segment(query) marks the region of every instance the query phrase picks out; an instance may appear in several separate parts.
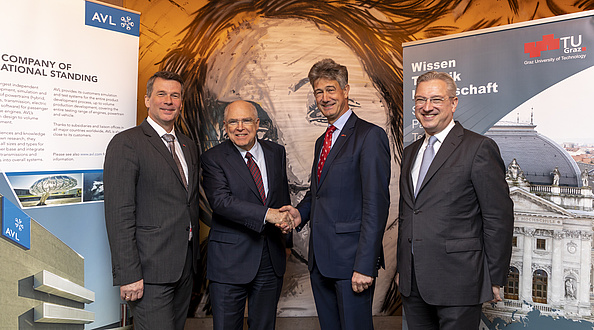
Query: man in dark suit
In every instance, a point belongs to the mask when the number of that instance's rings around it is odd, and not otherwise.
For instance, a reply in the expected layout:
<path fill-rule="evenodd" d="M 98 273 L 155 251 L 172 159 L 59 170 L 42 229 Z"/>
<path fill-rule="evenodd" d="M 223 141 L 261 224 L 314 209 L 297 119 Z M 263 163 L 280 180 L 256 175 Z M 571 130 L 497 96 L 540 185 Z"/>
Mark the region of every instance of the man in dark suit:
<path fill-rule="evenodd" d="M 211 229 L 208 244 L 207 277 L 210 281 L 209 291 L 213 312 L 213 329 L 242 329 L 246 298 L 248 303 L 248 325 L 250 329 L 275 329 L 276 312 L 286 266 L 285 237 L 281 230 L 288 230 L 292 228 L 290 216 L 277 210 L 282 206 L 290 204 L 286 167 L 286 155 L 284 147 L 272 142 L 257 139 L 259 120 L 256 108 L 250 102 L 236 101 L 226 107 L 224 115 L 224 126 L 229 139 L 205 152 L 201 158 L 203 173 L 203 187 L 213 212 Z"/>
<path fill-rule="evenodd" d="M 311 68 L 308 77 L 313 88 L 318 108 L 328 121 L 327 132 L 316 141 L 310 189 L 297 207 L 298 211 L 290 207 L 281 208 L 289 211 L 301 229 L 308 222 L 310 229 L 308 264 L 313 292 L 321 329 L 373 329 L 372 308 L 375 278 L 379 268 L 384 266 L 382 240 L 387 220 L 389 205 L 390 157 L 388 136 L 382 128 L 358 118 L 348 106 L 349 85 L 347 68 L 328 58 L 317 63 Z"/>
<path fill-rule="evenodd" d="M 409 329 L 478 329 L 482 303 L 501 301 L 500 287 L 505 284 L 511 255 L 511 242 L 513 233 L 513 207 L 505 177 L 505 168 L 496 143 L 488 138 L 465 129 L 452 119 L 458 103 L 455 81 L 447 73 L 429 72 L 418 77 L 415 95 L 415 115 L 426 132 L 425 136 L 404 149 L 400 182 L 399 227 L 397 258 L 397 282 L 403 298 L 404 309 Z"/>
<path fill-rule="evenodd" d="M 197 145 L 190 139 L 174 129 L 174 122 L 181 110 L 183 83 L 180 76 L 172 72 L 161 71 L 154 74 L 148 81 L 145 102 L 148 109 L 148 117 L 138 126 L 119 133 L 112 139 L 107 148 L 104 165 L 105 209 L 106 226 L 111 249 L 114 285 L 119 285 L 121 298 L 129 303 L 134 319 L 135 329 L 183 329 L 191 296 L 193 269 L 197 270 L 198 248 L 198 160 Z"/>

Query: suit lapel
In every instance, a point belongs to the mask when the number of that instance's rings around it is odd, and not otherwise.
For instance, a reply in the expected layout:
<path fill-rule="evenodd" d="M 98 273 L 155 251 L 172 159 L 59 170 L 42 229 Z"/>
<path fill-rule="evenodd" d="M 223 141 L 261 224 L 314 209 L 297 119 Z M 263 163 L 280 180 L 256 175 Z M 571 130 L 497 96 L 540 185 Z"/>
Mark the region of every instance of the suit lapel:
<path fill-rule="evenodd" d="M 190 193 L 196 182 L 194 182 L 194 177 L 193 172 L 197 170 L 197 169 L 193 167 L 194 163 L 193 159 L 192 154 L 189 147 L 189 143 L 195 143 L 190 139 L 186 138 L 186 136 L 181 133 L 177 134 L 182 151 L 187 165 L 188 171 L 187 175 L 188 179 L 188 192 Z"/>
<path fill-rule="evenodd" d="M 419 190 L 419 193 L 436 172 L 440 169 L 447 159 L 451 156 L 453 152 L 460 144 L 462 140 L 464 133 L 462 126 L 456 122 L 456 124 L 448 134 L 443 142 L 431 164 L 423 181 L 422 185 Z"/>
<path fill-rule="evenodd" d="M 403 178 L 403 185 L 407 188 L 405 193 L 403 192 L 411 201 L 414 200 L 414 190 L 412 174 L 412 167 L 416 159 L 418 153 L 423 143 L 424 138 L 420 138 L 412 144 L 409 149 L 410 151 L 405 159 L 405 161 L 402 165 L 402 173 L 408 173 Z"/>
<path fill-rule="evenodd" d="M 258 198 L 261 202 L 262 200 L 254 180 L 246 163 L 242 157 L 240 152 L 230 140 L 226 140 L 228 141 L 222 142 L 226 145 L 225 152 L 228 156 L 225 158 L 230 165 L 237 173 L 241 178 Z"/>
<path fill-rule="evenodd" d="M 320 177 L 320 181 L 318 184 L 318 188 L 323 183 L 330 166 L 339 153 L 342 148 L 354 132 L 355 125 L 358 119 L 354 112 L 353 112 L 347 121 L 342 129 L 339 133 L 340 134 L 335 143 L 330 150 L 323 167 Z M 319 159 L 319 153 L 317 153 L 318 157 Z"/>
<path fill-rule="evenodd" d="M 316 140 L 314 154 L 314 161 L 312 167 L 312 174 L 311 183 L 312 181 L 314 187 L 318 187 L 317 168 L 318 164 L 325 134 L 321 136 Z"/>
<path fill-rule="evenodd" d="M 270 203 L 271 199 L 270 196 L 275 196 L 273 190 L 276 185 L 276 179 L 281 176 L 277 173 L 279 169 L 277 165 L 274 162 L 274 155 L 273 151 L 269 148 L 268 144 L 262 143 L 262 141 L 259 141 L 263 151 L 266 166 L 268 189 L 268 193 L 266 197 L 266 206 Z"/>

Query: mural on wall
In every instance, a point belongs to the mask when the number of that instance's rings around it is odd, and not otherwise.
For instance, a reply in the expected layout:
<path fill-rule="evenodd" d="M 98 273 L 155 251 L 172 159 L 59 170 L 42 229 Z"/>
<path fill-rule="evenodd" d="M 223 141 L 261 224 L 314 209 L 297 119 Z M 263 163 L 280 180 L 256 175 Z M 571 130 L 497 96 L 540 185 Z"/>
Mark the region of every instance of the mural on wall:
<path fill-rule="evenodd" d="M 594 1 L 516 1 L 463 0 L 459 1 L 310 1 L 306 0 L 210 1 L 183 4 L 162 0 L 131 0 L 125 2 L 125 6 L 142 12 L 139 100 L 144 93 L 144 83 L 157 68 L 178 71 L 186 80 L 184 108 L 178 126 L 194 139 L 199 141 L 203 151 L 226 139 L 222 123 L 223 108 L 233 100 L 242 99 L 255 103 L 262 123 L 259 137 L 275 141 L 287 147 L 289 180 L 294 205 L 300 200 L 308 186 L 314 142 L 323 132 L 326 124 L 316 107 L 307 76 L 310 66 L 321 59 L 329 57 L 348 67 L 351 87 L 349 104 L 358 115 L 385 128 L 391 138 L 393 157 L 391 209 L 384 241 L 387 269 L 381 272 L 376 289 L 374 309 L 376 313 L 397 314 L 400 304 L 394 283 L 395 262 L 398 167 L 402 145 L 402 43 L 409 41 L 586 10 L 594 9 Z M 295 235 L 295 245 L 288 267 L 279 313 L 283 316 L 316 315 L 307 272 L 307 231 Z M 208 223 L 208 206 L 204 203 L 203 221 Z M 142 99 L 139 103 L 139 117 L 145 117 Z"/>

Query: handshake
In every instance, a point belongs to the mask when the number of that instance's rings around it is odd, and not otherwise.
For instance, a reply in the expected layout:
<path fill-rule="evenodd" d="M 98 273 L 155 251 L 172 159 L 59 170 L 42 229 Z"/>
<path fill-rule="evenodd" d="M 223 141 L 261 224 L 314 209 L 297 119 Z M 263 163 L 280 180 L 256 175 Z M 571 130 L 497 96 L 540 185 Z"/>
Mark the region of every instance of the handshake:
<path fill-rule="evenodd" d="M 266 222 L 274 224 L 285 234 L 290 232 L 301 223 L 301 217 L 299 211 L 291 205 L 286 205 L 278 209 L 270 208 L 266 215 Z"/>

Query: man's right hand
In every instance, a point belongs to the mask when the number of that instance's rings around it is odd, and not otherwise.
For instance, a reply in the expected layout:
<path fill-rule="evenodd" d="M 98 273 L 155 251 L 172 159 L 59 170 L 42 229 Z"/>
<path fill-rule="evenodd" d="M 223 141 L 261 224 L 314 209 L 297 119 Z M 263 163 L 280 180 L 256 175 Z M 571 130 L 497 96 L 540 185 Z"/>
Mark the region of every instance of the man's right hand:
<path fill-rule="evenodd" d="M 142 278 L 141 280 L 128 284 L 120 286 L 120 296 L 122 300 L 129 301 L 134 301 L 142 298 L 144 289 L 144 283 Z"/>
<path fill-rule="evenodd" d="M 292 220 L 289 214 L 290 213 L 282 212 L 278 209 L 269 208 L 267 213 L 266 216 L 265 221 L 274 224 L 279 224 L 283 222 L 291 221 Z"/>
<path fill-rule="evenodd" d="M 280 208 L 281 213 L 282 212 L 286 212 L 290 214 L 293 221 L 293 229 L 301 224 L 301 216 L 298 210 L 294 207 L 290 205 L 286 205 Z"/>

